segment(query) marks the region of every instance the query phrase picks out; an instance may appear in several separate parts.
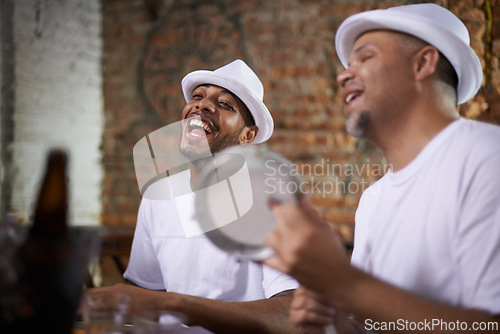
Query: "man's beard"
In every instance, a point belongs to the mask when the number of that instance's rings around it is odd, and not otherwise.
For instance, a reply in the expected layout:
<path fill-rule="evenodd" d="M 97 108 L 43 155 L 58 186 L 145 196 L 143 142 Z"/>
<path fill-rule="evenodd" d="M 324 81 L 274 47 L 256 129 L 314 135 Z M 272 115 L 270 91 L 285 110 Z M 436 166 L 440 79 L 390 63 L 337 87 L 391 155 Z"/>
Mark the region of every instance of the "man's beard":
<path fill-rule="evenodd" d="M 366 128 L 370 121 L 370 117 L 367 111 L 361 111 L 351 115 L 347 118 L 346 123 L 346 129 L 349 134 L 355 137 L 361 137 L 364 135 Z"/>
<path fill-rule="evenodd" d="M 219 152 L 226 148 L 237 144 L 240 133 L 243 128 L 240 131 L 220 137 L 214 140 L 214 142 L 210 144 L 210 150 L 212 154 Z M 207 152 L 196 152 L 191 145 L 182 145 L 182 139 L 181 144 L 179 148 L 181 154 L 185 157 L 191 162 L 193 162 L 202 158 L 207 157 Z"/>

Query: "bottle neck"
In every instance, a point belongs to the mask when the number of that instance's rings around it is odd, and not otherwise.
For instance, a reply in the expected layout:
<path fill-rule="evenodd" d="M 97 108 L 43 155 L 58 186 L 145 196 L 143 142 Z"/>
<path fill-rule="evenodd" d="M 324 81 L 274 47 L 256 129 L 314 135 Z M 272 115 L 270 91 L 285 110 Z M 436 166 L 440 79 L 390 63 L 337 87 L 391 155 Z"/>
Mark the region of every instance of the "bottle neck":
<path fill-rule="evenodd" d="M 45 173 L 41 186 L 35 210 L 34 218 L 30 234 L 38 236 L 45 236 L 58 237 L 66 235 L 68 231 L 67 217 L 68 207 L 67 173 L 66 168 L 67 162 L 67 158 L 65 153 L 61 151 L 52 151 L 49 156 Z"/>

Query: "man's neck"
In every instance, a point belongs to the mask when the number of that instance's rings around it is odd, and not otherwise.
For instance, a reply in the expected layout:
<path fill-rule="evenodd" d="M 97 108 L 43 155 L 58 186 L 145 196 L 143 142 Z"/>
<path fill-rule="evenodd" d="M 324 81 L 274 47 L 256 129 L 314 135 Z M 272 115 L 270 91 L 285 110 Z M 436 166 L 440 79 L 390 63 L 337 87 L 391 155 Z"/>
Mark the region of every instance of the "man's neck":
<path fill-rule="evenodd" d="M 401 170 L 414 160 L 417 156 L 433 138 L 454 121 L 460 117 L 457 112 L 454 116 L 452 113 L 441 115 L 434 114 L 432 117 L 426 117 L 430 114 L 421 113 L 409 118 L 402 123 L 389 129 L 383 130 L 384 135 L 380 136 L 376 143 L 382 150 L 388 162 L 391 166 L 393 172 Z"/>
<path fill-rule="evenodd" d="M 196 189 L 196 183 L 198 179 L 203 168 L 204 167 L 208 164 L 213 163 L 215 162 L 212 156 L 208 157 L 206 157 L 189 163 L 189 167 L 191 176 L 190 182 L 191 188 L 194 192 L 195 191 L 199 189 Z"/>

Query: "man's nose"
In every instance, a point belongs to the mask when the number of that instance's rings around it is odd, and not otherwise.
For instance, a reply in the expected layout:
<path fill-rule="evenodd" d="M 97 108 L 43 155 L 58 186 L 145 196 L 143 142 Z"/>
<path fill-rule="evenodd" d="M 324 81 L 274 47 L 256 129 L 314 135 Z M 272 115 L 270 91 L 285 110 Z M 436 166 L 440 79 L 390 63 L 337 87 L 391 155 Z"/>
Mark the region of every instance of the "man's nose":
<path fill-rule="evenodd" d="M 211 113 L 215 113 L 216 109 L 214 103 L 212 102 L 207 98 L 202 98 L 204 99 L 199 100 L 197 104 L 196 103 L 196 108 L 202 111 L 207 111 Z"/>
<path fill-rule="evenodd" d="M 337 77 L 337 81 L 340 86 L 345 87 L 346 83 L 353 78 L 353 74 L 349 67 L 348 69 L 343 70 Z"/>

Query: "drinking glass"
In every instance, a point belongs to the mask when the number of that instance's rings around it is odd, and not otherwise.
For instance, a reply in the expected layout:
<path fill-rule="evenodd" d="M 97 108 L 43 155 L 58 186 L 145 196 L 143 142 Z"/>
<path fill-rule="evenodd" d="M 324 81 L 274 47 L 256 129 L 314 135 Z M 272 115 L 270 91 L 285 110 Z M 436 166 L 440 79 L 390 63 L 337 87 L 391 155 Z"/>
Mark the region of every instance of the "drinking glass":
<path fill-rule="evenodd" d="M 187 333 L 188 327 L 184 325 L 187 317 L 182 313 L 165 310 L 148 310 L 135 317 L 133 322 L 135 334 L 167 334 Z"/>
<path fill-rule="evenodd" d="M 130 304 L 130 296 L 121 292 L 107 292 L 102 292 L 85 295 L 82 304 L 82 315 L 86 331 L 87 334 L 121 334 L 125 333 L 125 326 Z"/>

